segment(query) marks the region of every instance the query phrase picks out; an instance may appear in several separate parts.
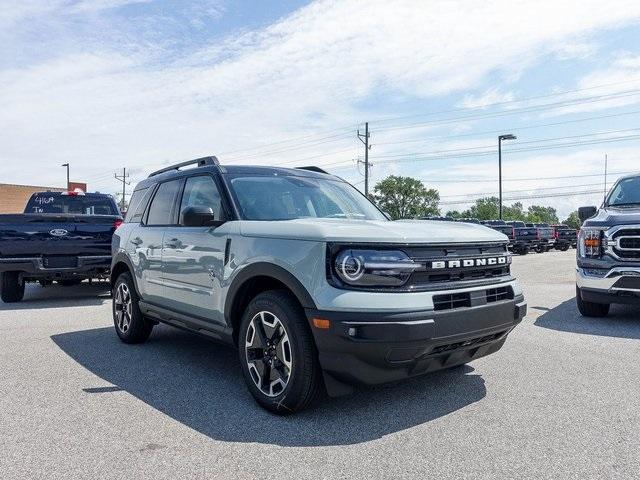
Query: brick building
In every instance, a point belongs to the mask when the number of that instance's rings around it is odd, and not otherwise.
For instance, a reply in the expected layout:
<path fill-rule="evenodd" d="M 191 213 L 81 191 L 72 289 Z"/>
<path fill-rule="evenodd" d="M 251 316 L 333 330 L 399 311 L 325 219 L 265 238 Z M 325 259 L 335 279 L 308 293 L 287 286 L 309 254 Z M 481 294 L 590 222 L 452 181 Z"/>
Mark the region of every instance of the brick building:
<path fill-rule="evenodd" d="M 63 188 L 25 185 L 5 184 L 0 183 L 0 214 L 9 213 L 22 213 L 27 202 L 33 193 L 47 191 L 65 191 L 65 189 Z"/>

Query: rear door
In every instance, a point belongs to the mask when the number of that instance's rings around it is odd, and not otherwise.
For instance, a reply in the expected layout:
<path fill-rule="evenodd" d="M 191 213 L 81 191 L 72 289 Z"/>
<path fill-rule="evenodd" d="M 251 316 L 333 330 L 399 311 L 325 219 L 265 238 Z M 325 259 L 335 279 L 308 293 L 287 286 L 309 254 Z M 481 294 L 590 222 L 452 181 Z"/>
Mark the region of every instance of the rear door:
<path fill-rule="evenodd" d="M 150 204 L 141 222 L 130 235 L 128 241 L 135 272 L 138 282 L 138 288 L 143 299 L 160 306 L 166 305 L 163 281 L 162 258 L 162 248 L 165 231 L 175 223 L 175 204 L 183 183 L 183 179 L 177 179 L 158 184 Z"/>
<path fill-rule="evenodd" d="M 203 318 L 215 323 L 224 324 L 223 314 L 221 310 L 221 283 L 224 271 L 225 249 L 231 226 L 228 222 L 218 226 L 185 227 L 181 213 L 189 206 L 200 206 L 209 207 L 213 210 L 216 220 L 225 221 L 228 217 L 223 204 L 219 187 L 213 176 L 209 174 L 191 176 L 186 179 L 178 211 L 178 225 L 167 228 L 164 236 L 163 265 L 166 302 L 170 309 Z"/>

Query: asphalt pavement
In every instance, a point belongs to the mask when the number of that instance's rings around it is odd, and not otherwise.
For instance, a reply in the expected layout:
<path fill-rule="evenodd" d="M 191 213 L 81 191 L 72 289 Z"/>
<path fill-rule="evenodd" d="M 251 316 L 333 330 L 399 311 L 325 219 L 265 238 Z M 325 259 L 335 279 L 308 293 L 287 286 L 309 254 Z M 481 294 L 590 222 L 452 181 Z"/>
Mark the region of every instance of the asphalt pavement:
<path fill-rule="evenodd" d="M 70 287 L 29 285 L 23 303 L 0 305 L 0 479 L 62 478 L 139 479 L 217 478 L 303 479 L 308 478 L 536 478 L 637 478 L 640 471 L 640 309 L 615 306 L 607 319 L 582 318 L 575 308 L 574 251 L 515 256 L 513 271 L 522 281 L 530 312 L 498 353 L 453 370 L 438 372 L 405 382 L 359 391 L 351 396 L 325 400 L 313 408 L 290 417 L 278 417 L 259 409 L 246 390 L 235 351 L 170 327 L 157 327 L 146 345 L 122 345 L 113 331 L 110 299 L 105 284 Z"/>

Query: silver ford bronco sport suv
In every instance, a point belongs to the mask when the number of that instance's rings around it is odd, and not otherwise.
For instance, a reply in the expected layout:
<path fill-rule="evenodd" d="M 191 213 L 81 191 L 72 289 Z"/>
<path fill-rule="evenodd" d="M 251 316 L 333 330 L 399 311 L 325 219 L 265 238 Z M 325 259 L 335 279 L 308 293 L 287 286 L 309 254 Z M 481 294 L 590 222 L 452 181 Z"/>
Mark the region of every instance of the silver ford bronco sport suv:
<path fill-rule="evenodd" d="M 254 166 L 222 166 L 211 156 L 159 170 L 136 186 L 124 224 L 114 232 L 112 251 L 113 318 L 117 335 L 126 343 L 144 342 L 159 321 L 236 346 L 248 388 L 259 404 L 272 412 L 285 413 L 303 409 L 325 389 L 332 396 L 349 393 L 355 385 L 374 385 L 459 365 L 498 351 L 511 331 L 527 313 L 520 285 L 511 275 L 507 236 L 481 225 L 419 221 L 391 221 L 352 185 L 315 167 L 292 169 Z"/>

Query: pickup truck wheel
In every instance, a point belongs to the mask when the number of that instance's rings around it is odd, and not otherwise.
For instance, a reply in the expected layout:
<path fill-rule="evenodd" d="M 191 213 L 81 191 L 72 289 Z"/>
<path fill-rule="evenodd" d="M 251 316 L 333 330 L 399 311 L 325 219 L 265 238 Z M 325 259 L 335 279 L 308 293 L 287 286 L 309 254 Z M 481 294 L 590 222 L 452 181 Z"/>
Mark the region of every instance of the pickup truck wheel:
<path fill-rule="evenodd" d="M 278 414 L 286 414 L 301 410 L 310 405 L 320 394 L 322 385 L 320 368 L 312 335 L 304 312 L 292 295 L 285 291 L 268 291 L 258 295 L 250 302 L 243 315 L 238 338 L 239 353 L 242 369 L 247 386 L 255 399 L 263 408 Z"/>
<path fill-rule="evenodd" d="M 577 306 L 579 311 L 583 316 L 590 317 L 605 317 L 609 312 L 610 308 L 610 304 L 603 304 L 584 301 L 582 298 L 580 288 L 576 286 L 576 296 Z"/>
<path fill-rule="evenodd" d="M 122 273 L 117 279 L 113 288 L 112 303 L 112 310 L 115 329 L 117 334 L 122 341 L 129 344 L 141 343 L 147 340 L 151 333 L 154 325 L 145 318 L 140 311 L 138 303 L 139 299 L 132 279 L 129 273 Z"/>
<path fill-rule="evenodd" d="M 542 246 L 537 246 L 536 248 L 536 252 L 539 253 L 543 253 L 545 250 L 546 249 Z"/>
<path fill-rule="evenodd" d="M 19 272 L 2 272 L 0 275 L 0 296 L 4 303 L 12 303 L 21 301 L 24 297 L 25 283 L 20 277 Z"/>

